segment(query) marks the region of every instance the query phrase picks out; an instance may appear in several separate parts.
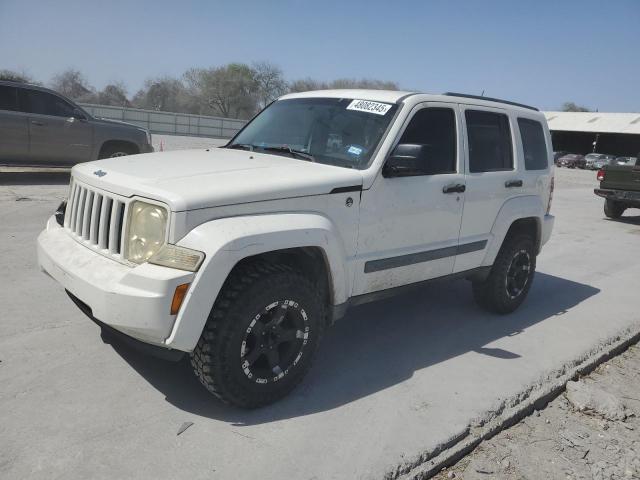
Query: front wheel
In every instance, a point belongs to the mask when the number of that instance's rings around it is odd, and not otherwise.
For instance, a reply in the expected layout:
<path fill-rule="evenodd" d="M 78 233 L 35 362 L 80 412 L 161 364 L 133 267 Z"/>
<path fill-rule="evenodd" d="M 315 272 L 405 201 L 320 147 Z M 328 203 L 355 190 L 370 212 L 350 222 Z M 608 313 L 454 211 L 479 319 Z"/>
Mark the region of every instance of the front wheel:
<path fill-rule="evenodd" d="M 475 300 L 482 307 L 493 312 L 503 314 L 510 313 L 516 310 L 525 299 L 531 286 L 534 276 L 536 264 L 536 259 L 534 243 L 530 235 L 519 234 L 507 237 L 496 259 L 486 280 L 479 282 L 473 282 L 472 287 Z"/>
<path fill-rule="evenodd" d="M 100 152 L 98 158 L 100 159 L 113 158 L 131 155 L 138 153 L 137 149 L 132 145 L 127 144 L 123 143 L 121 144 L 118 143 L 114 144 L 109 144 L 103 147 Z"/>
<path fill-rule="evenodd" d="M 191 357 L 193 369 L 203 385 L 211 392 L 226 403 L 245 408 L 255 408 L 272 403 L 289 393 L 302 379 L 310 367 L 323 333 L 325 321 L 324 293 L 304 274 L 286 265 L 258 262 L 238 267 L 232 272 L 216 301 L 200 339 Z"/>
<path fill-rule="evenodd" d="M 614 201 L 610 199 L 605 199 L 604 208 L 604 212 L 605 216 L 609 218 L 616 219 L 621 217 L 625 210 L 624 205 L 618 202 Z"/>

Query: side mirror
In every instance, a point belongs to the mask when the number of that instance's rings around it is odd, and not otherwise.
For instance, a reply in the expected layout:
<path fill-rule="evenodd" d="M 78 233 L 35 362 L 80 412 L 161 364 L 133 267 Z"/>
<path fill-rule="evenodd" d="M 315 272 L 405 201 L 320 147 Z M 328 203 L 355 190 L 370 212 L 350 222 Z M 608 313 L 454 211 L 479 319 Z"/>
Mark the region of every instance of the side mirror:
<path fill-rule="evenodd" d="M 77 120 L 83 121 L 86 120 L 86 116 L 85 115 L 80 109 L 76 108 L 73 111 L 73 116 L 70 118 L 74 118 Z"/>
<path fill-rule="evenodd" d="M 415 144 L 398 144 L 388 158 L 383 168 L 383 176 L 388 178 L 393 177 L 398 177 L 422 175 L 426 173 L 425 168 L 427 157 L 427 145 Z"/>

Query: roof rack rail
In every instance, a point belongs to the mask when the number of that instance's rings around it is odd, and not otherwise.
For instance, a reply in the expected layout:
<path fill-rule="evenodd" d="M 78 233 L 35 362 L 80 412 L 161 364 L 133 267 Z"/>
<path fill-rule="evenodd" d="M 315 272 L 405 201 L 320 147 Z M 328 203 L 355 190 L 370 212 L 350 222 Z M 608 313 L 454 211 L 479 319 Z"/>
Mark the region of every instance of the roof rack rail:
<path fill-rule="evenodd" d="M 520 107 L 536 111 L 539 111 L 539 109 L 535 107 L 515 102 L 500 99 L 489 97 L 474 95 L 452 92 L 446 92 L 442 95 L 449 96 L 453 96 L 474 99 L 496 102 L 511 105 Z"/>

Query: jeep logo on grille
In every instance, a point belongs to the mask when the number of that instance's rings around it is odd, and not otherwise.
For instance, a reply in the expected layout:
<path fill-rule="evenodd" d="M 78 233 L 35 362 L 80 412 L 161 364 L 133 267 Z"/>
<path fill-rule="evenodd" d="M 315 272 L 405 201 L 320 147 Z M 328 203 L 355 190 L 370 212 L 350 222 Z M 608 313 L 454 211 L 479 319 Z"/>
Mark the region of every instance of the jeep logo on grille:
<path fill-rule="evenodd" d="M 102 177 L 106 175 L 107 173 L 107 172 L 100 170 L 96 170 L 98 171 L 93 172 L 93 174 L 99 177 Z"/>

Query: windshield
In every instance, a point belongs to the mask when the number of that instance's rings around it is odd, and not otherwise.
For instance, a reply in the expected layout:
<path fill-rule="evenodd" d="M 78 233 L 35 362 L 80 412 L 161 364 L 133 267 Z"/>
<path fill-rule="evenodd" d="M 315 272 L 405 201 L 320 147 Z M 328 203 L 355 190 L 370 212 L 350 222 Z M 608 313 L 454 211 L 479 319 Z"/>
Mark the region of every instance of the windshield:
<path fill-rule="evenodd" d="M 360 169 L 366 168 L 398 107 L 396 104 L 392 104 L 345 98 L 306 98 L 276 101 L 264 110 L 241 131 L 225 148 L 242 148 L 327 164 Z"/>

